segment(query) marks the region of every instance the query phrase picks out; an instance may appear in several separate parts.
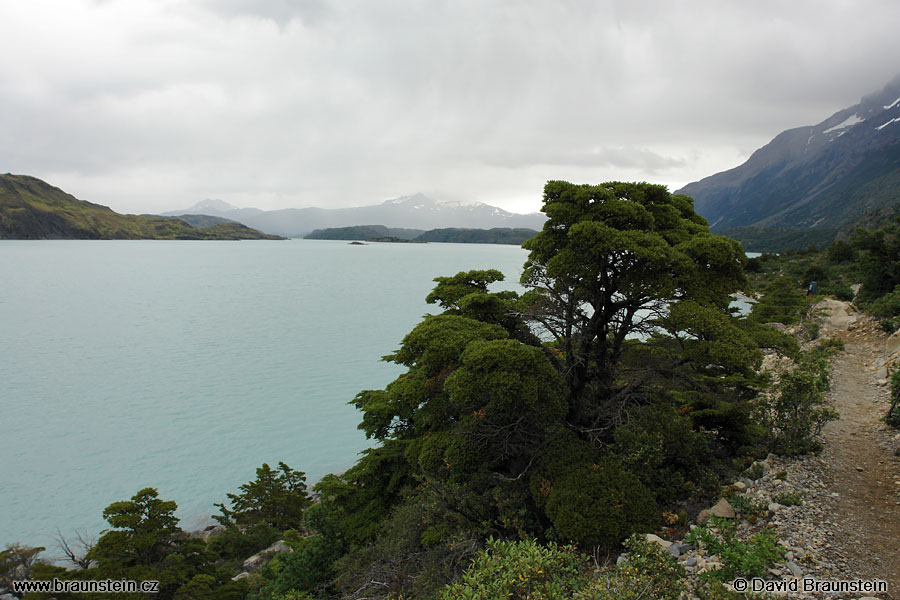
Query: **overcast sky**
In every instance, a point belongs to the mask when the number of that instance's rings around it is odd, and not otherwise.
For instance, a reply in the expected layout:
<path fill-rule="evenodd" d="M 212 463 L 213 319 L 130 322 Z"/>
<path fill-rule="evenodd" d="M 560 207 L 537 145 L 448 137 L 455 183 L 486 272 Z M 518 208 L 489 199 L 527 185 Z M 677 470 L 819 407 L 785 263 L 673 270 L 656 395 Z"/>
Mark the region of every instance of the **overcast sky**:
<path fill-rule="evenodd" d="M 595 184 L 607 180 L 645 180 L 677 187 L 737 165 L 783 129 L 819 122 L 900 74 L 900 3 L 893 0 L 661 1 L 313 0 L 0 0 L 0 171 L 37 176 L 79 197 L 125 212 L 158 212 L 186 207 L 207 197 L 258 208 L 359 206 L 421 191 L 439 200 L 481 201 L 521 213 L 539 209 L 543 183 L 550 178 Z"/>

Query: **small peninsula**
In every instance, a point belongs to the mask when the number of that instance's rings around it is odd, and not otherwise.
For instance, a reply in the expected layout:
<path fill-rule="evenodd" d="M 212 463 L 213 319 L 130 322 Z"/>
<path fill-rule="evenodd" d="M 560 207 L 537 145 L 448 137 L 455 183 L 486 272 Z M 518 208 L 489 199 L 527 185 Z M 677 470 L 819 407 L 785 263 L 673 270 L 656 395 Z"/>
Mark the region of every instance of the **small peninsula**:
<path fill-rule="evenodd" d="M 180 218 L 149 215 L 122 215 L 105 206 L 83 201 L 37 178 L 24 175 L 0 174 L 0 239 L 38 240 L 43 239 L 157 239 L 180 240 L 229 240 L 256 239 L 275 240 L 286 239 L 279 236 L 266 234 L 236 222 L 196 222 L 196 226 Z"/>
<path fill-rule="evenodd" d="M 334 240 L 354 240 L 392 242 L 415 242 L 419 243 L 430 242 L 498 244 L 520 245 L 525 241 L 537 234 L 537 231 L 525 228 L 495 228 L 487 229 L 465 228 L 440 228 L 427 231 L 392 228 L 381 225 L 360 225 L 347 227 L 317 229 L 304 237 L 307 239 Z"/>

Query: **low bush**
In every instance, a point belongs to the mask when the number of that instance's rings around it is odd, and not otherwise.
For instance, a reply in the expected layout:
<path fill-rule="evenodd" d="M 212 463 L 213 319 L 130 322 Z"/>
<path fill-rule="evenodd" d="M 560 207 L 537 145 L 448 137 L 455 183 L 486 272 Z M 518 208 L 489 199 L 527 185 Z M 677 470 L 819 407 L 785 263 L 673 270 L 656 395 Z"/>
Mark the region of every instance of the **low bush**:
<path fill-rule="evenodd" d="M 678 600 L 687 589 L 683 567 L 657 544 L 649 543 L 640 536 L 634 535 L 626 541 L 627 560 L 617 567 L 600 571 L 594 569 L 588 557 L 580 553 L 573 546 L 541 545 L 532 540 L 514 541 L 488 540 L 486 547 L 478 552 L 460 579 L 444 588 L 438 596 L 439 600 L 494 600 L 500 598 L 510 598 L 520 600 L 555 600 L 563 598 L 578 600 L 633 600 L 652 598 L 656 600 Z"/>
<path fill-rule="evenodd" d="M 900 286 L 896 286 L 892 291 L 869 303 L 864 306 L 867 312 L 873 316 L 879 318 L 889 319 L 893 317 L 900 316 Z"/>
<path fill-rule="evenodd" d="M 807 307 L 807 301 L 800 289 L 789 279 L 785 277 L 778 277 L 767 286 L 758 302 L 754 304 L 751 310 L 750 318 L 761 323 L 778 322 L 788 326 L 798 322 Z"/>
<path fill-rule="evenodd" d="M 798 506 L 803 504 L 803 494 L 798 492 L 782 492 L 784 493 L 775 494 L 773 497 L 774 502 L 784 506 Z"/>
<path fill-rule="evenodd" d="M 827 257 L 830 262 L 835 263 L 852 261 L 856 259 L 856 250 L 850 244 L 845 241 L 835 241 L 827 250 Z"/>
<path fill-rule="evenodd" d="M 793 369 L 782 374 L 774 392 L 759 405 L 760 420 L 769 430 L 771 451 L 782 455 L 791 456 L 821 451 L 822 446 L 818 438 L 824 425 L 840 415 L 826 403 L 825 393 L 830 387 L 827 359 L 844 348 L 841 340 L 827 340 L 817 345 L 812 351 L 802 355 L 797 366 Z"/>
<path fill-rule="evenodd" d="M 445 587 L 437 598 L 441 600 L 492 600 L 500 598 L 513 598 L 535 600 L 548 600 L 569 597 L 587 583 L 590 571 L 589 560 L 572 546 L 558 546 L 553 543 L 543 546 L 532 540 L 514 541 L 504 541 L 489 539 L 485 548 L 477 552 L 470 565 L 458 581 Z"/>
<path fill-rule="evenodd" d="M 829 294 L 834 296 L 838 300 L 850 302 L 854 300 L 855 294 L 852 288 L 847 284 L 843 282 L 837 282 L 833 283 L 830 283 L 822 288 L 821 292 L 824 294 Z"/>
<path fill-rule="evenodd" d="M 655 543 L 649 543 L 641 536 L 633 536 L 624 543 L 628 559 L 614 569 L 603 572 L 588 582 L 584 588 L 571 597 L 575 600 L 637 600 L 647 598 L 658 600 L 678 600 L 687 590 L 684 570 L 677 560 Z"/>
<path fill-rule="evenodd" d="M 885 422 L 890 426 L 896 428 L 900 428 L 900 368 L 895 368 L 892 373 L 891 380 L 891 386 L 892 402 L 890 407 L 884 418 Z"/>
<path fill-rule="evenodd" d="M 734 495 L 727 499 L 736 512 L 746 515 L 759 515 L 765 512 L 766 508 L 763 504 L 754 502 L 745 496 Z"/>
<path fill-rule="evenodd" d="M 633 411 L 627 424 L 616 428 L 611 453 L 619 459 L 627 470 L 637 476 L 643 484 L 653 491 L 658 502 L 662 505 L 671 504 L 688 496 L 702 483 L 714 478 L 711 469 L 713 459 L 707 435 L 694 429 L 690 419 L 670 406 L 658 405 L 638 408 Z"/>
<path fill-rule="evenodd" d="M 603 460 L 598 463 L 583 465 L 573 469 L 553 483 L 553 487 L 547 498 L 546 512 L 559 538 L 593 546 L 611 548 L 632 534 L 654 530 L 659 522 L 659 513 L 653 494 L 635 477 L 610 460 Z"/>
<path fill-rule="evenodd" d="M 708 577 L 722 581 L 729 581 L 739 576 L 752 577 L 762 576 L 768 568 L 781 559 L 785 553 L 785 549 L 778 544 L 776 531 L 760 532 L 745 542 L 737 538 L 734 521 L 713 516 L 706 527 L 699 527 L 691 531 L 687 538 L 690 543 L 702 543 L 707 553 L 718 556 L 723 566 L 718 570 L 708 572 Z"/>

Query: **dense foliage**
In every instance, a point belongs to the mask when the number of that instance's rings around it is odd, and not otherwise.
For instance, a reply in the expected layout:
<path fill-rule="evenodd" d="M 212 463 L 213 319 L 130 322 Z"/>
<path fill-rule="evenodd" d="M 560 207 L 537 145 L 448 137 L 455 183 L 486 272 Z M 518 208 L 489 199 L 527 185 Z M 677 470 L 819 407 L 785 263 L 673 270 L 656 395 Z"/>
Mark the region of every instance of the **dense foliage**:
<path fill-rule="evenodd" d="M 460 228 L 443 228 L 430 230 L 417 237 L 419 241 L 453 243 L 475 243 L 508 244 L 520 245 L 527 240 L 534 236 L 537 232 L 527 228 L 500 228 L 482 229 Z"/>

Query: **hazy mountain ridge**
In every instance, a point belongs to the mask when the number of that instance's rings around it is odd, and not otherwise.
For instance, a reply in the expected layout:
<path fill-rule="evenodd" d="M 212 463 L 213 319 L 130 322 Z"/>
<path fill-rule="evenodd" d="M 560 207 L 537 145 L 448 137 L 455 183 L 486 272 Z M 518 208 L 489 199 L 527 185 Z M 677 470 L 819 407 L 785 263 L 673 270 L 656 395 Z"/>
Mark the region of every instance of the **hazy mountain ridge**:
<path fill-rule="evenodd" d="M 866 215 L 900 203 L 900 76 L 880 91 L 863 97 L 858 104 L 838 111 L 817 125 L 800 127 L 782 132 L 766 145 L 754 152 L 744 164 L 684 186 L 679 192 L 694 197 L 696 210 L 709 221 L 712 228 L 721 231 L 739 227 L 797 229 L 815 237 L 829 237 L 825 230 L 839 231 Z"/>
<path fill-rule="evenodd" d="M 417 194 L 388 200 L 378 204 L 349 208 L 326 209 L 317 207 L 284 209 L 268 211 L 256 209 L 239 209 L 221 201 L 206 200 L 185 210 L 165 212 L 168 217 L 183 214 L 206 214 L 232 219 L 266 232 L 284 236 L 301 237 L 317 229 L 352 227 L 360 223 L 384 223 L 387 227 L 394 228 L 427 230 L 452 227 L 475 229 L 486 229 L 499 227 L 541 229 L 546 218 L 542 213 L 518 214 L 482 203 L 438 202 L 422 194 Z"/>
<path fill-rule="evenodd" d="M 6 174 L 0 176 L 0 239 L 214 239 L 225 240 L 248 239 L 281 239 L 258 231 L 236 222 L 217 223 L 198 229 L 182 219 L 152 215 L 122 215 L 105 206 L 83 201 L 39 179 L 30 176 Z"/>

